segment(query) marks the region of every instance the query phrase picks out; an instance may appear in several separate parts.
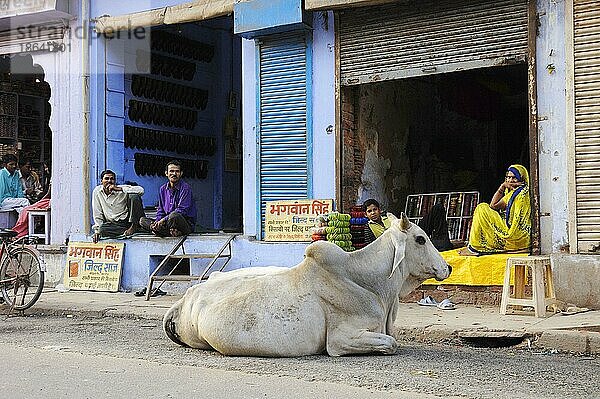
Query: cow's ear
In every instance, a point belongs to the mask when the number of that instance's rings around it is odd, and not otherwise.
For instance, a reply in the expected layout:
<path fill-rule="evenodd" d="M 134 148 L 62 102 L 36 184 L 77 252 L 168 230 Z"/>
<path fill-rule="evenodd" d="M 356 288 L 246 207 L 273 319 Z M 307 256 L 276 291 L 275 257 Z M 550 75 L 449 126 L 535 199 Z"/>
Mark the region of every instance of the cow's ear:
<path fill-rule="evenodd" d="M 394 273 L 404 258 L 405 256 L 405 252 L 407 235 L 401 231 L 394 231 L 391 235 L 394 246 L 394 258 L 392 268 L 390 273 L 387 279 L 391 278 Z"/>
<path fill-rule="evenodd" d="M 401 213 L 400 222 L 400 226 L 401 230 L 406 231 L 411 228 L 411 224 L 404 212 Z"/>

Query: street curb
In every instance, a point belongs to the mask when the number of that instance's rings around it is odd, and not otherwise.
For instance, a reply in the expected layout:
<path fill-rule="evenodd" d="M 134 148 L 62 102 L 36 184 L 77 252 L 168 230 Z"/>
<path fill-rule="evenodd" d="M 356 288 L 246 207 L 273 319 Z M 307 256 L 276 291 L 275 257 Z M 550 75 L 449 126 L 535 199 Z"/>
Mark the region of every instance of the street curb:
<path fill-rule="evenodd" d="M 142 314 L 138 312 L 134 312 L 119 310 L 117 308 L 111 307 L 100 310 L 76 309 L 65 308 L 59 309 L 57 308 L 36 306 L 24 312 L 24 315 L 27 316 L 32 314 L 57 316 L 66 317 L 79 317 L 102 318 L 110 317 L 111 318 L 120 318 L 133 320 L 138 319 L 161 321 L 166 310 L 163 314 L 154 314 L 150 313 Z M 2 314 L 8 314 L 8 312 L 2 312 Z"/>
<path fill-rule="evenodd" d="M 560 330 L 549 330 L 541 333 L 535 342 L 535 346 L 540 348 L 557 350 L 563 352 L 569 352 L 591 354 L 597 355 L 600 354 L 600 333 L 596 332 L 582 331 L 574 331 L 570 330 L 566 331 Z"/>
<path fill-rule="evenodd" d="M 423 343 L 447 343 L 458 339 L 458 331 L 450 328 L 444 328 L 440 326 L 429 326 L 425 327 L 396 328 L 392 334 L 398 341 L 411 341 Z"/>
<path fill-rule="evenodd" d="M 549 330 L 542 332 L 536 332 L 520 331 L 523 335 L 523 341 L 528 341 L 528 346 L 532 349 L 552 350 L 571 353 L 595 355 L 600 355 L 600 333 L 596 332 L 564 330 Z M 432 326 L 427 327 L 407 328 L 399 328 L 394 331 L 393 335 L 398 341 L 405 342 L 434 343 L 459 344 L 469 346 L 467 342 L 459 337 L 460 332 L 475 331 L 486 331 L 479 329 L 454 329 L 450 327 Z"/>

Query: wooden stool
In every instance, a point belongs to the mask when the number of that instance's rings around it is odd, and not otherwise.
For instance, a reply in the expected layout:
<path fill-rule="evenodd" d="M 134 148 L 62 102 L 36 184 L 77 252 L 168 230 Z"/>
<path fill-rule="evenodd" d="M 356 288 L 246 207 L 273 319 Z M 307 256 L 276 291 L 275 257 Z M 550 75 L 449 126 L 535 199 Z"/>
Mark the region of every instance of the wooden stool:
<path fill-rule="evenodd" d="M 507 259 L 501 303 L 500 308 L 500 314 L 506 315 L 509 304 L 518 306 L 520 311 L 521 306 L 533 306 L 536 317 L 545 317 L 546 308 L 556 302 L 555 292 L 554 291 L 550 261 L 549 256 L 530 256 L 526 257 L 512 257 Z M 532 298 L 524 298 L 524 293 L 526 274 L 526 267 L 531 268 L 531 274 Z M 510 295 L 511 284 L 510 283 L 511 271 L 514 266 L 515 271 L 514 274 L 514 289 L 513 296 Z M 546 284 L 544 281 L 544 275 L 546 279 Z"/>
<path fill-rule="evenodd" d="M 28 226 L 29 236 L 37 237 L 43 239 L 46 245 L 50 244 L 50 209 L 30 209 L 28 215 Z M 35 222 L 36 218 L 43 218 L 43 232 L 39 233 L 35 231 Z"/>

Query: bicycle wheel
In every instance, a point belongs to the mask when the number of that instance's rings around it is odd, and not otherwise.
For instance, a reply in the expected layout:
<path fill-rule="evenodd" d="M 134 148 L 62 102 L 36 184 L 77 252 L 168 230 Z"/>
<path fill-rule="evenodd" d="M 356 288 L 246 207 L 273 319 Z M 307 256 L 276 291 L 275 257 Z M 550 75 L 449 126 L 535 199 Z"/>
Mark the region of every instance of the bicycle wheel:
<path fill-rule="evenodd" d="M 7 305 L 16 310 L 24 310 L 29 308 L 37 301 L 41 294 L 44 283 L 44 273 L 41 269 L 40 262 L 35 252 L 28 248 L 23 247 L 11 250 L 4 258 L 0 267 L 0 280 L 4 282 L 1 288 L 2 295 Z"/>

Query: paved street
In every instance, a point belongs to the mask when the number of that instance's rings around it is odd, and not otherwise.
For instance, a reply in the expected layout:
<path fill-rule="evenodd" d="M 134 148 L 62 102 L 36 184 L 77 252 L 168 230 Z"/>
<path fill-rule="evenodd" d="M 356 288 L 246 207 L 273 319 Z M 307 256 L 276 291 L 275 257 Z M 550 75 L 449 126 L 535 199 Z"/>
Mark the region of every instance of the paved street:
<path fill-rule="evenodd" d="M 600 397 L 600 388 L 597 373 L 600 368 L 600 358 L 529 350 L 526 345 L 511 349 L 470 348 L 461 346 L 427 345 L 405 342 L 395 356 L 364 356 L 337 358 L 322 356 L 286 359 L 244 358 L 227 358 L 215 353 L 188 349 L 176 346 L 165 337 L 158 321 L 144 319 L 51 316 L 32 314 L 26 317 L 0 317 L 0 359 L 4 369 L 0 392 L 10 392 L 10 398 L 115 397 L 283 398 L 343 398 L 353 397 L 370 398 L 447 398 L 456 397 L 479 398 L 583 398 Z"/>

